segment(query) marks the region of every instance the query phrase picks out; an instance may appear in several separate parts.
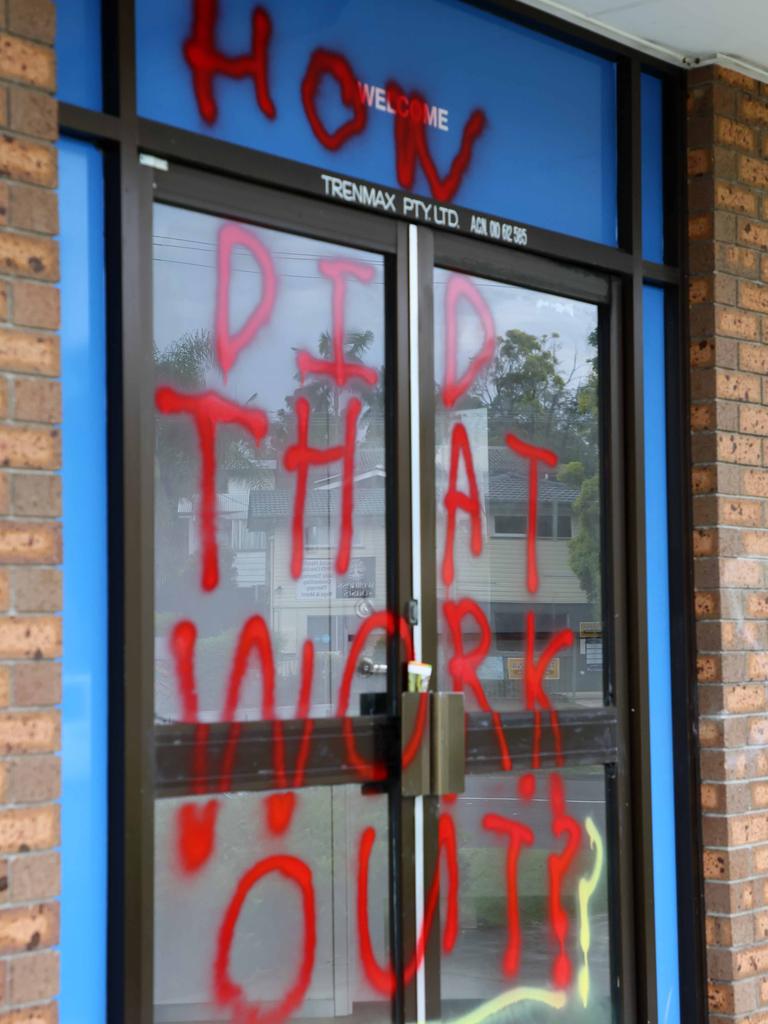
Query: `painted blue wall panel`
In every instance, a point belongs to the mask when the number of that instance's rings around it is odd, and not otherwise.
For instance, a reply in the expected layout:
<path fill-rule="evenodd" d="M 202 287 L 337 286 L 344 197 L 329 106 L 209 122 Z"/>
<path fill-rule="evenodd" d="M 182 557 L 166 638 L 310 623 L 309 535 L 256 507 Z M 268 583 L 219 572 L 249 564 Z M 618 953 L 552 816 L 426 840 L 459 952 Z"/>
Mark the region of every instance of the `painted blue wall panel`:
<path fill-rule="evenodd" d="M 664 178 L 663 155 L 663 85 L 660 78 L 644 73 L 641 77 L 641 107 L 642 205 L 643 255 L 646 260 L 664 262 L 664 195 L 663 182 Z"/>
<path fill-rule="evenodd" d="M 448 131 L 427 127 L 427 137 L 441 175 L 446 172 L 459 149 L 463 126 L 477 107 L 487 114 L 487 126 L 476 142 L 470 167 L 454 200 L 458 204 L 499 216 L 613 245 L 617 244 L 616 64 L 456 0 L 393 0 L 387 3 L 359 3 L 348 0 L 266 0 L 273 27 L 269 52 L 269 86 L 277 111 L 273 121 L 264 116 L 257 105 L 253 80 L 217 77 L 213 83 L 219 118 L 210 127 L 200 115 L 183 47 L 191 31 L 193 6 L 190 0 L 137 0 L 138 105 L 145 117 L 317 167 L 397 187 L 393 115 L 371 106 L 365 130 L 334 152 L 324 148 L 312 133 L 302 104 L 301 86 L 311 54 L 318 46 L 344 54 L 360 82 L 383 87 L 393 78 L 408 92 L 419 90 L 428 102 L 447 110 Z M 230 0 L 219 5 L 217 47 L 230 56 L 250 53 L 252 0 Z M 339 103 L 338 86 L 325 77 L 317 101 L 326 124 L 336 128 L 349 114 Z M 419 169 L 413 191 L 428 195 L 427 182 Z"/>
<path fill-rule="evenodd" d="M 102 105 L 101 18 L 101 0 L 57 0 L 56 8 L 57 28 L 56 46 L 57 64 L 58 98 L 62 101 L 93 109 L 100 110 Z"/>
<path fill-rule="evenodd" d="M 665 341 L 664 290 L 647 285 L 643 291 L 645 495 L 647 555 L 647 596 L 652 815 L 655 919 L 659 1024 L 680 1024 L 678 945 L 672 704 L 672 686 L 670 662 L 670 622 L 668 540 L 667 481 Z"/>
<path fill-rule="evenodd" d="M 62 328 L 61 349 L 63 404 L 64 620 L 62 748 L 62 887 L 61 914 L 61 1024 L 104 1024 L 106 1014 L 107 785 L 107 536 L 105 319 L 103 195 L 103 169 L 101 152 L 87 144 L 62 138 L 59 145 Z"/>

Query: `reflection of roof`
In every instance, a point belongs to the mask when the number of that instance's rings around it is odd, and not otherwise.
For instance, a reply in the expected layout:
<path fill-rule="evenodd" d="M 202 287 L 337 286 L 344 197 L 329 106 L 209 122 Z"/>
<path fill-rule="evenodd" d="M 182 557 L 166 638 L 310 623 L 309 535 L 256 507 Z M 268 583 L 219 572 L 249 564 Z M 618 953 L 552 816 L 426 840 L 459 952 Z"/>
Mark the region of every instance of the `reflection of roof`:
<path fill-rule="evenodd" d="M 295 498 L 293 489 L 267 490 L 253 489 L 250 493 L 248 512 L 249 528 L 256 528 L 256 521 L 267 518 L 289 518 L 293 512 Z M 354 500 L 354 516 L 385 517 L 385 494 L 383 488 L 360 488 L 355 491 Z M 319 492 L 313 490 L 307 494 L 305 509 L 305 517 L 339 517 L 339 492 L 324 490 Z"/>
<path fill-rule="evenodd" d="M 232 493 L 216 493 L 216 514 L 243 514 L 248 509 L 248 491 Z M 199 496 L 196 495 L 192 498 L 183 498 L 178 501 L 178 514 L 183 516 L 197 513 L 200 501 Z"/>
<path fill-rule="evenodd" d="M 523 474 L 513 473 L 496 473 L 490 476 L 490 500 L 499 502 L 526 501 L 529 493 L 528 484 L 529 477 L 527 472 Z M 579 491 L 568 485 L 542 475 L 538 483 L 538 502 L 550 502 L 554 501 L 571 502 L 578 498 Z"/>

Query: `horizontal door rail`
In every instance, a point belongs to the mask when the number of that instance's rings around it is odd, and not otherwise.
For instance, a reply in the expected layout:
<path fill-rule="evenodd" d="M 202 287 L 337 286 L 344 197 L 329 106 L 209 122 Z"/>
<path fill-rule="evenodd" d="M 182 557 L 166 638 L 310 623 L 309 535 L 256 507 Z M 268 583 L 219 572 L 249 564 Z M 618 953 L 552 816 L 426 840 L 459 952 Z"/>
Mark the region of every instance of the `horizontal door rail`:
<path fill-rule="evenodd" d="M 155 727 L 155 794 L 158 798 L 366 783 L 374 777 L 379 781 L 400 777 L 400 749 L 399 720 L 392 716 L 375 715 L 351 718 L 328 718 L 212 724 L 204 726 L 189 724 L 163 724 Z M 617 759 L 617 719 L 613 708 L 564 710 L 557 715 L 562 766 L 614 763 Z M 466 719 L 466 773 L 487 774 L 505 770 L 495 717 L 482 713 L 469 713 Z M 512 712 L 498 715 L 505 745 L 515 770 L 530 770 L 537 731 L 533 714 Z M 547 713 L 540 718 L 540 767 L 545 768 L 559 764 L 554 729 Z"/>

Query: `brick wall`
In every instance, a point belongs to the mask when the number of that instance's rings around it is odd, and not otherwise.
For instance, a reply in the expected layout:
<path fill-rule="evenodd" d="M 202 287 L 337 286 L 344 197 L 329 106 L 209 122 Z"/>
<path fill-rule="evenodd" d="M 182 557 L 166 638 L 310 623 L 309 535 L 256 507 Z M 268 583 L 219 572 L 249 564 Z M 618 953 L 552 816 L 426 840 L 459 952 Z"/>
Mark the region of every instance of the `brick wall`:
<path fill-rule="evenodd" d="M 768 86 L 724 69 L 709 67 L 692 72 L 689 79 L 688 163 L 692 425 L 694 536 L 704 851 L 706 890 L 710 1023 L 732 1021 L 767 1024 L 768 1012 Z"/>
<path fill-rule="evenodd" d="M 59 719 L 61 639 L 60 516 L 60 413 L 58 327 L 59 316 L 57 231 L 57 112 L 55 100 L 54 5 L 50 0 L 0 0 L 0 805 L 0 1024 L 50 1024 L 57 1019 L 58 955 L 52 948 L 58 941 L 59 843 Z"/>

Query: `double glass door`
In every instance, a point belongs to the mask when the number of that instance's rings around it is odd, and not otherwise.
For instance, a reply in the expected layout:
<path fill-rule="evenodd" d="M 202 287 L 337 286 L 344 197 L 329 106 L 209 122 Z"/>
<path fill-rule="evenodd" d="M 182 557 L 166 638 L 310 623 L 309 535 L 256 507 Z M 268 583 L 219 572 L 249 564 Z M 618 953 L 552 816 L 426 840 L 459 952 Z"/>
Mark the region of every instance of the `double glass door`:
<path fill-rule="evenodd" d="M 412 1021 L 608 1022 L 624 1019 L 631 1004 L 631 855 L 622 824 L 628 805 L 622 750 L 621 584 L 615 524 L 621 520 L 620 427 L 612 392 L 619 375 L 610 283 L 601 277 L 361 213 L 171 168 L 156 174 L 151 226 L 152 261 L 154 673 L 148 692 L 153 760 L 151 919 L 143 927 L 152 962 L 152 1019 L 157 1022 Z"/>

